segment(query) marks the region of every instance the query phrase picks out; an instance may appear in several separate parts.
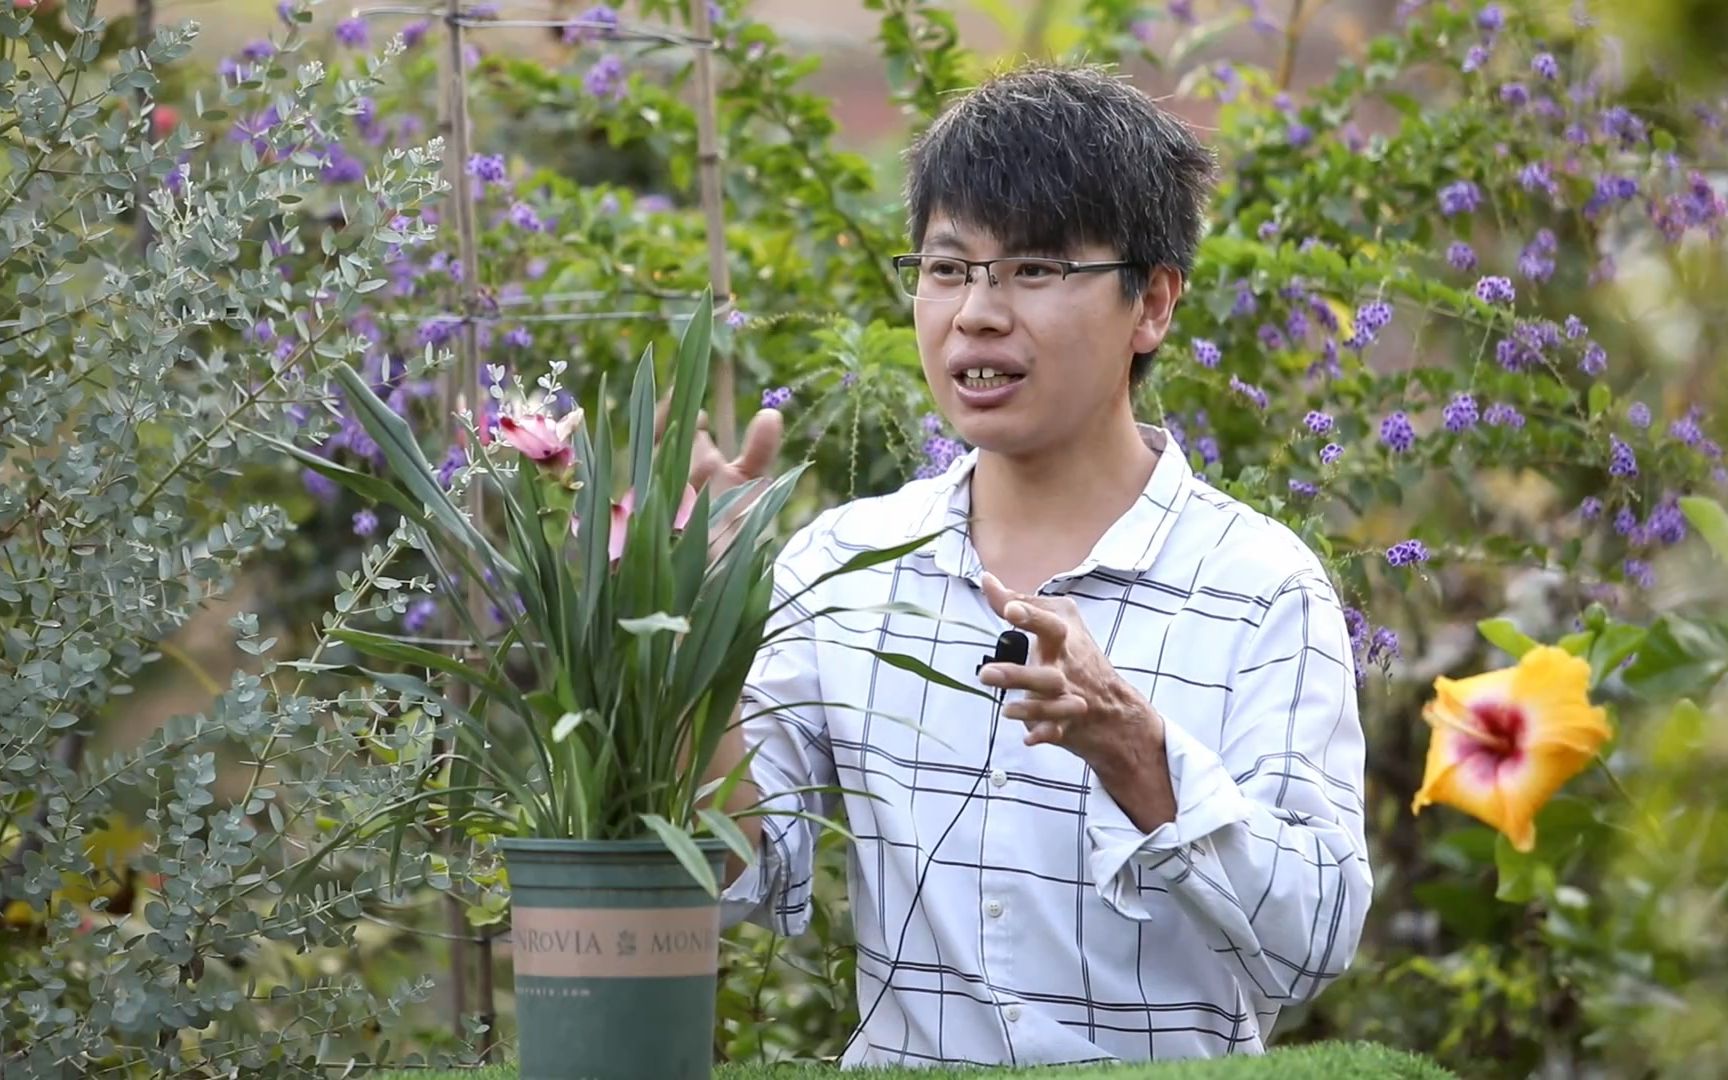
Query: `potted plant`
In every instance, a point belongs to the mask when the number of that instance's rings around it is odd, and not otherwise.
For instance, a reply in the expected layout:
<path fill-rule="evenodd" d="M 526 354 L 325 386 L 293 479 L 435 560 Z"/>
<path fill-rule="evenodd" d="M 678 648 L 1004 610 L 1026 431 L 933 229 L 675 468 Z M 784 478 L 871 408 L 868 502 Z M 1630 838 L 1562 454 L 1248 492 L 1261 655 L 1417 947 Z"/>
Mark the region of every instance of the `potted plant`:
<path fill-rule="evenodd" d="M 775 545 L 766 536 L 803 469 L 764 481 L 713 498 L 686 483 L 710 352 L 712 301 L 706 294 L 681 339 L 663 434 L 656 431 L 656 379 L 652 350 L 641 356 L 631 391 L 626 455 L 615 462 L 610 419 L 522 412 L 501 416 L 500 433 L 521 454 L 499 455 L 500 442 L 478 456 L 476 476 L 494 493 L 507 541 L 498 547 L 443 491 L 407 424 L 349 366 L 337 364 L 334 376 L 389 464 L 390 481 L 356 472 L 284 443 L 281 448 L 309 467 L 401 512 L 447 595 L 458 595 L 457 574 L 481 585 L 506 628 L 489 636 L 462 610 L 465 632 L 484 658 L 474 665 L 383 634 L 338 629 L 332 635 L 364 655 L 426 669 L 430 676 L 358 669 L 386 688 L 436 704 L 449 730 L 448 775 L 408 806 L 438 801 L 450 827 L 500 836 L 510 885 L 521 1076 L 677 1080 L 710 1075 L 717 962 L 718 888 L 725 852 L 754 858 L 740 828 L 720 809 L 749 759 L 720 781 L 703 784 L 756 652 L 769 640 Z M 930 539 L 860 554 L 822 579 L 892 559 Z M 730 534 L 711 545 L 712 529 L 725 521 Z M 629 488 L 616 499 L 615 469 Z M 927 669 L 927 678 L 971 690 Z"/>

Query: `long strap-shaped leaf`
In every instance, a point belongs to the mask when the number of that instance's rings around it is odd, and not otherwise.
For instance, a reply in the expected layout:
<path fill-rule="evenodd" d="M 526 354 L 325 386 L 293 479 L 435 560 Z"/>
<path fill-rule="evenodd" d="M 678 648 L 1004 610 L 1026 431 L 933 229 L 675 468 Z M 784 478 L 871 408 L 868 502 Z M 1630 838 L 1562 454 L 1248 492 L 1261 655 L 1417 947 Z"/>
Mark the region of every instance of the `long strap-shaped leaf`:
<path fill-rule="evenodd" d="M 356 370 L 340 362 L 330 369 L 345 393 L 357 419 L 390 464 L 390 469 L 414 497 L 419 500 L 436 521 L 464 544 L 483 555 L 495 570 L 508 564 L 481 532 L 456 507 L 434 477 L 435 472 L 406 421 L 378 397 Z"/>

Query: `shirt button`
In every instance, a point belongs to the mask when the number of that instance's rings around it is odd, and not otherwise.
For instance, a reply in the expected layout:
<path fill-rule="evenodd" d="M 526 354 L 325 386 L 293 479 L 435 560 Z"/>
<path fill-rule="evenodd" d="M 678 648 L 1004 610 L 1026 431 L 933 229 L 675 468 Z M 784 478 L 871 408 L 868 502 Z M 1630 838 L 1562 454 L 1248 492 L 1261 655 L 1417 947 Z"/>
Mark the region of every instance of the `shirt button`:
<path fill-rule="evenodd" d="M 1006 1006 L 1005 1013 L 1006 1019 L 1012 1022 L 1018 1021 L 1021 1015 L 1021 1007 L 1016 1004 Z"/>
<path fill-rule="evenodd" d="M 999 768 L 991 771 L 989 779 L 992 785 L 999 788 L 1005 786 L 1007 779 L 1007 775 L 1005 771 Z"/>
<path fill-rule="evenodd" d="M 987 914 L 993 918 L 1000 917 L 1004 910 L 1001 902 L 993 899 L 986 903 L 985 908 Z"/>

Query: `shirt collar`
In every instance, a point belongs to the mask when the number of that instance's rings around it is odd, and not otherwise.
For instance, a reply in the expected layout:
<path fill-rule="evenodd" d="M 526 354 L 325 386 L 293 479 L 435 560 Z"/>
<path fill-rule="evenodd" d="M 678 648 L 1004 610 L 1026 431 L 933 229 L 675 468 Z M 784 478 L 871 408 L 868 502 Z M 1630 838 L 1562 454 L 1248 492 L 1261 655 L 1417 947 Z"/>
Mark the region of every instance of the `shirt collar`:
<path fill-rule="evenodd" d="M 1143 491 L 1128 510 L 1108 528 L 1082 563 L 1061 577 L 1078 577 L 1097 568 L 1137 574 L 1149 571 L 1171 533 L 1190 492 L 1192 471 L 1180 446 L 1168 430 L 1148 424 L 1136 424 L 1142 440 L 1160 456 Z M 927 504 L 917 518 L 912 537 L 947 530 L 918 551 L 931 557 L 937 570 L 976 581 L 984 569 L 970 539 L 971 478 L 980 452 L 975 448 L 956 460 L 929 491 Z"/>

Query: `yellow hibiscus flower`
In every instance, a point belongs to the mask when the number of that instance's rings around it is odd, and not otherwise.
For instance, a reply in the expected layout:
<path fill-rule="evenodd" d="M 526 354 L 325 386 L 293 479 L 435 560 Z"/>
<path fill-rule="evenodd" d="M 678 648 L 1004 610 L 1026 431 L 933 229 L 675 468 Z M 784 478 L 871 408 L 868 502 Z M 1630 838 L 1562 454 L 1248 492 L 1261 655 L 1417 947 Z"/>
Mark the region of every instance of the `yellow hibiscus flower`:
<path fill-rule="evenodd" d="M 1527 652 L 1516 666 L 1458 680 L 1436 678 L 1434 699 L 1425 705 L 1422 716 L 1432 729 L 1423 782 L 1412 803 L 1413 814 L 1433 803 L 1450 805 L 1501 831 L 1521 853 L 1534 849 L 1536 814 L 1562 785 L 1587 766 L 1612 733 L 1603 708 L 1592 706 L 1588 696 L 1590 665 L 1556 646 L 1539 646 Z"/>

